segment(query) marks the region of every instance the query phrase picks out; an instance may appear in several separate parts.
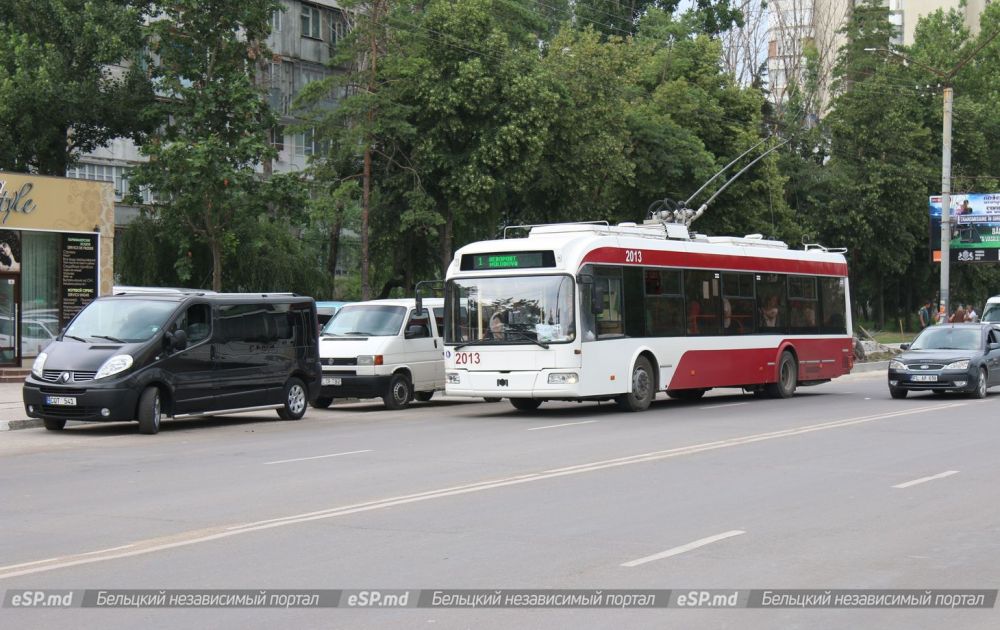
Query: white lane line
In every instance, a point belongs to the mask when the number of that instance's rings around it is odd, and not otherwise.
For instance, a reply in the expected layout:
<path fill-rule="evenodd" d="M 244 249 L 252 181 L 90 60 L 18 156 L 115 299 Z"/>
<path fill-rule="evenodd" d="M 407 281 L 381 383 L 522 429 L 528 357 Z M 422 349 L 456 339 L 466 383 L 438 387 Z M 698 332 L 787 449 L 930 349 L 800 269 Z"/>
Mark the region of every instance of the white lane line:
<path fill-rule="evenodd" d="M 286 463 L 328 458 L 354 454 L 372 452 L 371 448 L 370 449 L 362 450 L 338 453 L 316 456 L 283 460 L 278 460 L 264 463 L 264 465 L 268 465 Z"/>
<path fill-rule="evenodd" d="M 557 478 L 633 464 L 659 460 L 757 442 L 929 412 L 939 413 L 943 409 L 964 406 L 964 402 L 945 405 L 928 405 L 893 412 L 832 421 L 799 428 L 752 435 L 579 465 L 563 468 L 455 486 L 293 515 L 240 524 L 180 532 L 176 534 L 133 542 L 132 548 L 101 554 L 74 554 L 16 565 L 0 566 L 0 579 L 44 572 L 81 565 L 141 555 L 289 525 L 384 509 L 392 507 L 538 481 Z"/>
<path fill-rule="evenodd" d="M 737 402 L 735 403 L 731 403 L 719 404 L 707 406 L 702 406 L 698 409 L 710 409 L 725 408 L 749 404 L 749 402 Z"/>
<path fill-rule="evenodd" d="M 620 564 L 623 567 L 633 567 L 674 556 L 696 549 L 709 544 L 747 533 L 743 530 L 733 530 L 701 539 L 648 556 Z"/>
<path fill-rule="evenodd" d="M 960 471 L 951 470 L 939 474 L 921 478 L 910 481 L 892 486 L 893 488 L 902 489 L 930 481 L 947 477 L 958 473 Z"/>
<path fill-rule="evenodd" d="M 569 426 L 573 426 L 592 423 L 597 422 L 596 420 L 590 420 L 588 421 L 584 421 L 567 423 L 537 427 L 526 429 L 529 431 L 541 430 L 562 427 Z"/>

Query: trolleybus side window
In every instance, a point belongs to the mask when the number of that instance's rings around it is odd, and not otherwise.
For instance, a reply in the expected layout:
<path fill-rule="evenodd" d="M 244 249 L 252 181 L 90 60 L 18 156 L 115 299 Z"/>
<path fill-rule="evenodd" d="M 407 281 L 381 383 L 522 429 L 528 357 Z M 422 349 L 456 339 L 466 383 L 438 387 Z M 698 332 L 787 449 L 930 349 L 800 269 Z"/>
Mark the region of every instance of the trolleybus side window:
<path fill-rule="evenodd" d="M 684 300 L 681 289 L 681 274 L 680 270 L 656 269 L 646 268 L 644 272 L 645 290 L 645 315 L 646 333 L 650 336 L 666 336 L 683 335 L 686 329 L 684 319 Z"/>
<path fill-rule="evenodd" d="M 792 332 L 805 334 L 818 332 L 817 320 L 818 314 L 818 303 L 816 289 L 816 278 L 811 276 L 788 276 L 788 289 L 789 323 Z"/>
<path fill-rule="evenodd" d="M 715 271 L 693 270 L 684 270 L 684 284 L 686 303 L 686 327 L 689 335 L 710 335 L 719 334 L 722 305 L 720 293 L 720 273 Z"/>
<path fill-rule="evenodd" d="M 722 329 L 724 334 L 749 334 L 755 331 L 755 307 L 754 275 L 750 273 L 722 273 L 723 289 L 723 316 Z"/>
<path fill-rule="evenodd" d="M 619 337 L 624 335 L 624 320 L 622 308 L 622 267 L 611 267 L 599 266 L 594 268 L 594 295 L 598 301 L 595 309 L 600 308 L 600 312 L 595 314 L 597 338 Z"/>
<path fill-rule="evenodd" d="M 820 291 L 820 300 L 822 319 L 821 332 L 829 334 L 847 334 L 845 315 L 846 311 L 845 278 L 838 278 L 824 277 L 819 279 Z"/>
<path fill-rule="evenodd" d="M 758 332 L 769 333 L 784 332 L 787 327 L 787 311 L 785 299 L 786 277 L 780 274 L 756 274 L 756 291 L 759 321 Z"/>

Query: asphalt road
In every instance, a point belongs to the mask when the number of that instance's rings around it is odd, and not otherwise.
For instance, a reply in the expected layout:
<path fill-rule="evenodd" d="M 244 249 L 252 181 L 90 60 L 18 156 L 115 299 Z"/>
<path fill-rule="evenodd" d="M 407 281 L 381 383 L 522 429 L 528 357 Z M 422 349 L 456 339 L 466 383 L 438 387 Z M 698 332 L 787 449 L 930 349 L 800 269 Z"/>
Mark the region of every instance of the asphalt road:
<path fill-rule="evenodd" d="M 0 590 L 15 589 L 876 589 L 995 589 L 1000 587 L 1000 457 L 1000 392 L 982 400 L 924 395 L 891 401 L 882 374 L 870 372 L 800 391 L 792 400 L 765 400 L 721 389 L 694 403 L 659 399 L 647 413 L 623 414 L 612 405 L 547 403 L 534 413 L 517 413 L 509 404 L 436 400 L 393 413 L 372 402 L 311 411 L 299 422 L 282 422 L 269 412 L 230 418 L 165 422 L 159 436 L 139 436 L 134 425 L 92 425 L 55 433 L 30 429 L 0 435 Z M 555 628 L 562 627 L 769 627 L 1000 628 L 1000 610 L 768 610 L 248 609 L 18 609 L 0 608 L 0 626 L 14 628 L 329 627 Z"/>

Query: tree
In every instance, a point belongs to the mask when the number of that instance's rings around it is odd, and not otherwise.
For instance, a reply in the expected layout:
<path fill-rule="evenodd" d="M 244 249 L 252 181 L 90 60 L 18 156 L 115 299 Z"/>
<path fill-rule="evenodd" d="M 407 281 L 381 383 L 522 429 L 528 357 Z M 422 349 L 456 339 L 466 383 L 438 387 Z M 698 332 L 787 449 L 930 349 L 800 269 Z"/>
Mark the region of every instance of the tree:
<path fill-rule="evenodd" d="M 153 122 L 140 115 L 153 96 L 148 82 L 135 57 L 142 46 L 142 24 L 149 5 L 148 1 L 76 0 L 0 0 L 0 119 L 0 169 L 62 176 L 79 155 L 101 147 L 113 138 L 123 136 L 140 140 Z"/>
<path fill-rule="evenodd" d="M 154 112 L 167 122 L 140 147 L 149 162 L 138 167 L 132 182 L 152 189 L 156 196 L 155 212 L 163 223 L 209 248 L 212 261 L 212 289 L 221 290 L 223 282 L 223 259 L 239 247 L 234 227 L 256 202 L 271 195 L 271 182 L 262 180 L 254 170 L 273 150 L 267 142 L 267 130 L 273 126 L 273 118 L 254 79 L 255 60 L 269 31 L 272 13 L 280 7 L 275 0 L 218 0 L 209 4 L 198 0 L 167 0 L 158 4 L 160 11 L 147 29 L 154 62 L 152 77 L 162 100 L 154 106 Z"/>

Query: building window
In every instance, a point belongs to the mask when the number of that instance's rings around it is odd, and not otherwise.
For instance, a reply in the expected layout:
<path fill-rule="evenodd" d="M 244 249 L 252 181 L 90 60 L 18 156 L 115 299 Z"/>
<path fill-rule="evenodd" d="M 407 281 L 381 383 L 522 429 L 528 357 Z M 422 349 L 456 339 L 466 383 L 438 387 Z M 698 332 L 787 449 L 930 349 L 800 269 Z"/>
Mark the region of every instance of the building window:
<path fill-rule="evenodd" d="M 309 129 L 302 133 L 296 134 L 296 140 L 295 145 L 296 155 L 301 156 L 311 156 L 319 153 L 321 148 L 315 137 L 314 129 Z"/>
<path fill-rule="evenodd" d="M 277 9 L 272 14 L 272 33 L 280 33 L 282 29 L 283 13 L 283 9 Z"/>
<path fill-rule="evenodd" d="M 301 16 L 302 36 L 315 39 L 321 39 L 321 14 L 318 8 L 303 4 L 301 10 Z"/>
<path fill-rule="evenodd" d="M 343 41 L 347 34 L 348 29 L 345 14 L 341 11 L 334 11 L 330 16 L 330 35 L 329 40 L 331 50 L 335 50 L 338 45 Z"/>

